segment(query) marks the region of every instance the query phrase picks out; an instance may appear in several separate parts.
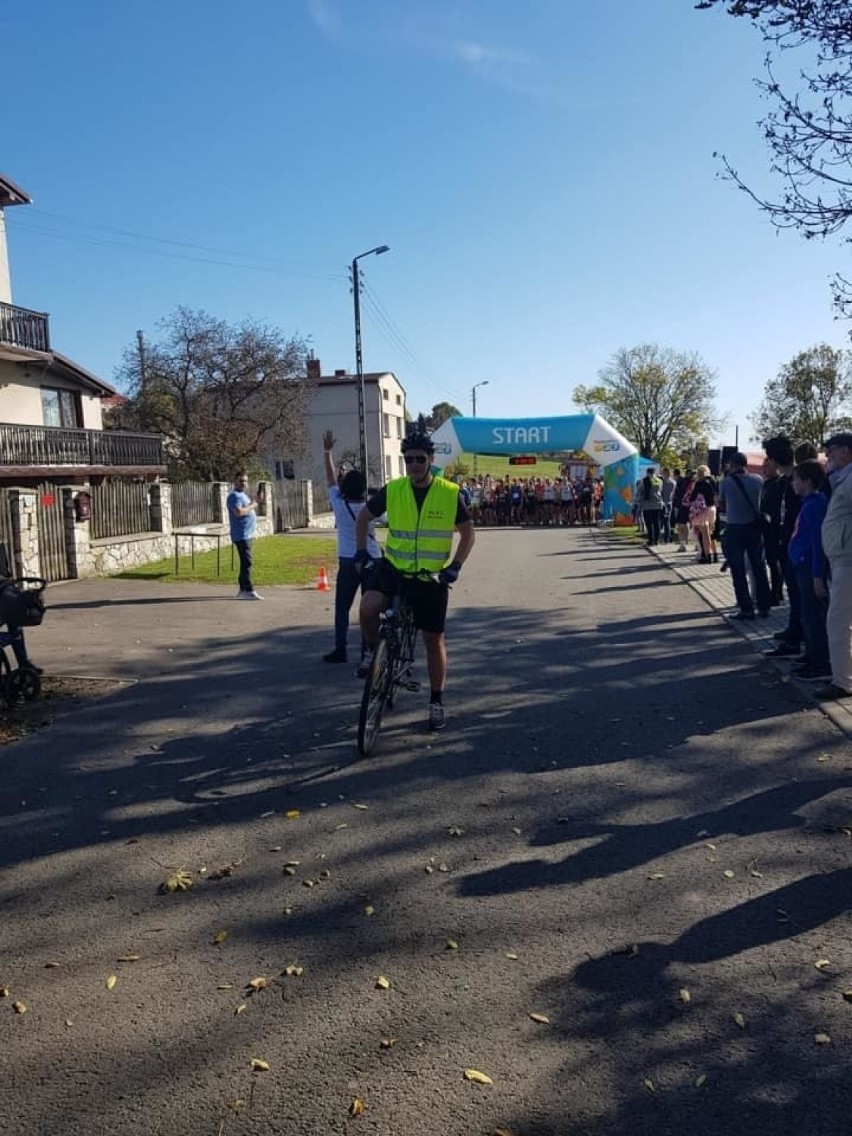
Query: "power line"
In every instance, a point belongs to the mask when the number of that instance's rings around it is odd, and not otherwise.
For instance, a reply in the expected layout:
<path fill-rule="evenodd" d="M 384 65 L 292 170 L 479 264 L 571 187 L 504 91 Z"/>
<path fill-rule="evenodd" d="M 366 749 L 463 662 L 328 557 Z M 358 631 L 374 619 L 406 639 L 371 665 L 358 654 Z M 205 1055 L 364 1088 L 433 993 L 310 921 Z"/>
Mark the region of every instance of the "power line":
<path fill-rule="evenodd" d="M 33 222 L 27 215 L 15 219 L 20 231 L 49 236 L 75 242 L 105 247 L 109 247 L 185 261 L 309 278 L 319 280 L 336 282 L 344 278 L 339 274 L 322 274 L 299 268 L 288 262 L 269 257 L 256 256 L 213 247 L 151 236 L 101 225 L 71 222 L 73 226 L 126 236 L 130 240 L 114 240 L 107 237 L 68 232 L 62 229 L 46 227 Z M 145 242 L 216 254 L 215 258 L 191 255 L 162 248 L 151 248 L 137 242 Z M 37 210 L 42 215 L 62 219 L 62 215 L 52 214 L 42 210 Z"/>

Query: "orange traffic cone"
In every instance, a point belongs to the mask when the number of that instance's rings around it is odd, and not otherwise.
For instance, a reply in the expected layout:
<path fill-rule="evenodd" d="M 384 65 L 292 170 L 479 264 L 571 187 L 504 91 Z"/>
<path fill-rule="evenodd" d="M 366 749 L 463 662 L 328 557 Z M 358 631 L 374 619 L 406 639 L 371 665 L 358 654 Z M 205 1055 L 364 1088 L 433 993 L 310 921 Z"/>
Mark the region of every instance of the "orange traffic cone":
<path fill-rule="evenodd" d="M 319 577 L 316 588 L 320 591 L 324 592 L 328 592 L 331 590 L 326 569 L 323 565 L 319 572 Z"/>

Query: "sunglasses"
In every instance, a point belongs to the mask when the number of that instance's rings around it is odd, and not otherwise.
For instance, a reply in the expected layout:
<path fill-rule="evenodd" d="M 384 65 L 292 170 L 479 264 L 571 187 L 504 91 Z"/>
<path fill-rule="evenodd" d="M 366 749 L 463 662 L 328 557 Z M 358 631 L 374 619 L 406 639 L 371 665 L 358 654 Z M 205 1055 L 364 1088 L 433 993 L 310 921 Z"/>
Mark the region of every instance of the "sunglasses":
<path fill-rule="evenodd" d="M 429 459 L 425 456 L 421 455 L 404 455 L 404 460 L 405 464 L 417 464 L 421 465 L 426 464 Z"/>

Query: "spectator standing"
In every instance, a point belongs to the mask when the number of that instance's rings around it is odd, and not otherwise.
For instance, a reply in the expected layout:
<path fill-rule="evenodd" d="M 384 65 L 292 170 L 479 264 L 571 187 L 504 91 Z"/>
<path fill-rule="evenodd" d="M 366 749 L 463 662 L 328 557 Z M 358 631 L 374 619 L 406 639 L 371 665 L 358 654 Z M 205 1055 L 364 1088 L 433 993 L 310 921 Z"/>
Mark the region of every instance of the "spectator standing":
<path fill-rule="evenodd" d="M 752 621 L 755 617 L 755 605 L 749 590 L 746 566 L 748 560 L 755 586 L 755 598 L 759 615 L 765 617 L 769 615 L 771 604 L 771 595 L 764 561 L 759 503 L 762 484 L 761 478 L 747 472 L 747 457 L 741 453 L 735 453 L 730 460 L 730 471 L 721 484 L 719 491 L 719 506 L 726 518 L 722 539 L 723 551 L 730 570 L 739 611 L 731 618 Z"/>
<path fill-rule="evenodd" d="M 792 444 L 786 436 L 781 435 L 764 441 L 765 455 L 773 462 L 778 472 L 778 491 L 780 499 L 779 542 L 777 548 L 778 559 L 787 589 L 789 606 L 787 627 L 774 637 L 779 641 L 775 648 L 766 653 L 770 656 L 794 656 L 799 654 L 803 637 L 801 614 L 801 601 L 796 574 L 789 563 L 788 549 L 801 503 L 792 488 L 792 476 L 794 465 L 794 452 Z"/>
<path fill-rule="evenodd" d="M 238 553 L 239 561 L 239 591 L 236 599 L 243 600 L 258 601 L 263 599 L 254 588 L 252 581 L 252 546 L 256 531 L 256 514 L 257 502 L 247 494 L 248 478 L 246 471 L 239 471 L 235 476 L 233 488 L 227 498 L 227 506 L 231 540 Z"/>
<path fill-rule="evenodd" d="M 676 526 L 678 541 L 678 551 L 683 552 L 687 551 L 687 542 L 689 531 L 689 518 L 690 506 L 696 471 L 688 470 L 683 477 L 678 477 L 672 501 L 673 507 L 673 520 Z"/>
<path fill-rule="evenodd" d="M 796 574 L 800 592 L 802 621 L 806 658 L 800 665 L 793 668 L 793 674 L 804 679 L 831 679 L 826 621 L 828 608 L 828 594 L 826 588 L 826 562 L 821 539 L 821 529 L 826 513 L 828 502 L 819 488 L 826 477 L 820 462 L 811 460 L 795 466 L 791 484 L 802 502 L 788 549 L 789 562 Z"/>
<path fill-rule="evenodd" d="M 353 469 L 338 477 L 334 467 L 333 450 L 335 442 L 332 431 L 326 430 L 323 435 L 324 463 L 330 504 L 334 513 L 338 547 L 338 568 L 335 589 L 335 615 L 334 622 L 335 648 L 321 657 L 325 663 L 340 664 L 347 662 L 349 620 L 352 603 L 361 585 L 361 577 L 353 565 L 356 548 L 355 528 L 357 516 L 365 506 L 366 483 L 362 472 Z M 368 533 L 366 546 L 371 560 L 380 559 L 382 554 L 371 525 Z M 366 647 L 363 640 L 361 651 L 363 657 Z"/>
<path fill-rule="evenodd" d="M 662 541 L 667 544 L 672 542 L 672 522 L 673 498 L 676 487 L 676 481 L 668 467 L 662 467 L 661 471 L 662 479 L 662 499 L 663 505 L 661 518 L 662 526 Z"/>
<path fill-rule="evenodd" d="M 781 502 L 783 487 L 780 481 L 778 468 L 768 456 L 763 463 L 763 484 L 760 501 L 763 538 L 765 557 L 770 576 L 770 588 L 773 605 L 779 605 L 783 600 L 783 588 L 784 582 L 780 556 Z"/>
<path fill-rule="evenodd" d="M 832 491 L 821 533 L 823 546 L 830 568 L 829 605 L 827 618 L 829 651 L 832 676 L 831 681 L 816 692 L 816 698 L 825 701 L 843 699 L 852 695 L 852 432 L 836 434 L 826 441 L 824 447 L 828 462 Z"/>
<path fill-rule="evenodd" d="M 639 498 L 641 513 L 647 535 L 647 542 L 648 547 L 660 544 L 661 521 L 663 507 L 662 490 L 662 480 L 657 476 L 654 467 L 649 467 L 640 483 Z"/>
<path fill-rule="evenodd" d="M 718 555 L 714 535 L 716 523 L 716 502 L 717 488 L 707 465 L 700 465 L 697 469 L 690 507 L 690 522 L 699 546 L 699 559 L 701 563 L 718 562 Z"/>

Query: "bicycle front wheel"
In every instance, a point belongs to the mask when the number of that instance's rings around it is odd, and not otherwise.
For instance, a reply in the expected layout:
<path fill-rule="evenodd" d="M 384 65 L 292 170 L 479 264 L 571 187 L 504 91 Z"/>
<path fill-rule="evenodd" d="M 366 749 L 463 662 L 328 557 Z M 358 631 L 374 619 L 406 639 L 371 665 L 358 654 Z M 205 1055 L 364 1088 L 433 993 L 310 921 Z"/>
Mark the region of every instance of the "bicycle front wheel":
<path fill-rule="evenodd" d="M 363 756 L 369 755 L 374 748 L 378 735 L 393 675 L 393 658 L 385 638 L 381 637 L 377 645 L 370 671 L 365 681 L 359 717 L 357 745 L 359 753 Z"/>

